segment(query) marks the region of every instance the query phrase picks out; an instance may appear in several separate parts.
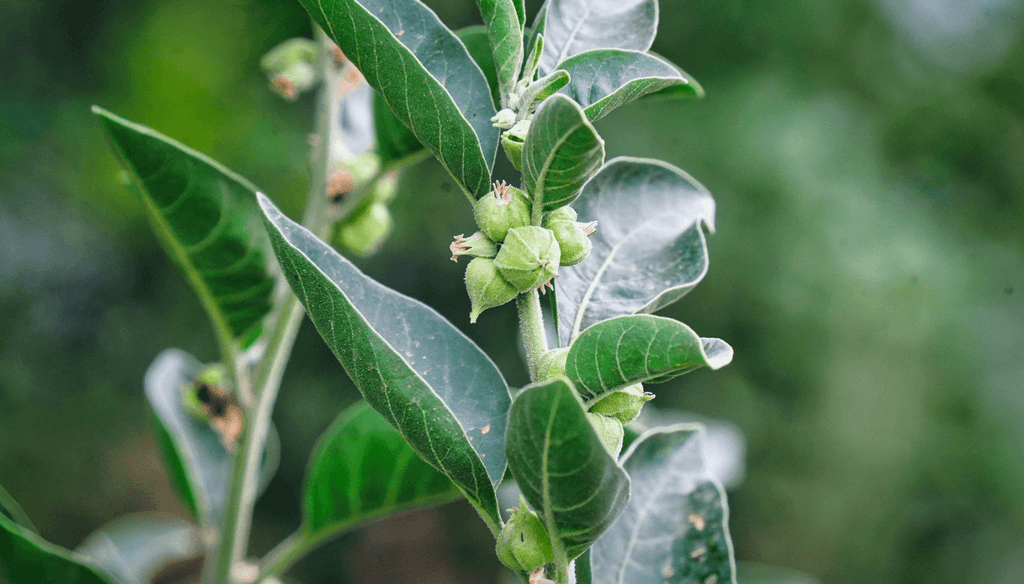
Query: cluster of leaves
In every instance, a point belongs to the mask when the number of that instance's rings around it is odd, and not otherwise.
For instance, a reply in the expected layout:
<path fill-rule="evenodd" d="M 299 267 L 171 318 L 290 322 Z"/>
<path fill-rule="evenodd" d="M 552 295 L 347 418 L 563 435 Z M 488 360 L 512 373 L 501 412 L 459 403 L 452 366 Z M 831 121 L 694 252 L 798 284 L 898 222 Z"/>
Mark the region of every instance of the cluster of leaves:
<path fill-rule="evenodd" d="M 370 85 L 351 92 L 334 120 L 353 158 L 374 152 L 380 164 L 360 188 L 429 151 L 444 165 L 473 204 L 488 192 L 499 143 L 522 173 L 535 226 L 551 211 L 575 201 L 581 219 L 600 222 L 589 257 L 558 272 L 554 336 L 566 366 L 513 394 L 492 360 L 434 309 L 371 280 L 323 239 L 332 225 L 357 216 L 374 203 L 354 196 L 342 210 L 308 214 L 301 224 L 286 217 L 250 183 L 197 151 L 96 107 L 95 111 L 134 178 L 158 236 L 202 300 L 218 337 L 227 378 L 210 401 L 203 365 L 179 350 L 160 354 L 146 375 L 145 386 L 172 477 L 191 512 L 205 538 L 207 563 L 213 565 L 233 520 L 239 449 L 223 418 L 238 411 L 245 423 L 237 443 L 260 456 L 263 486 L 276 468 L 275 433 L 258 431 L 273 404 L 283 345 L 289 346 L 289 288 L 366 399 L 342 413 L 311 455 L 300 529 L 262 560 L 258 578 L 273 576 L 327 538 L 385 514 L 466 496 L 497 538 L 504 525 L 497 490 L 508 471 L 541 521 L 551 555 L 533 576 L 567 582 L 573 559 L 577 582 L 729 582 L 735 578 L 724 493 L 701 459 L 699 427 L 661 427 L 636 436 L 622 458 L 607 448 L 586 414 L 598 401 L 637 383 L 657 383 L 700 367 L 718 368 L 730 362 L 733 350 L 721 340 L 700 337 L 682 323 L 648 314 L 678 300 L 707 273 L 705 230 L 713 227 L 714 203 L 707 191 L 682 171 L 658 161 L 625 157 L 605 162 L 603 142 L 591 122 L 647 94 L 700 96 L 703 90 L 681 70 L 648 51 L 656 33 L 657 0 L 549 0 L 527 29 L 523 0 L 479 0 L 485 25 L 452 33 L 420 0 L 299 0 Z M 43 542 L 5 496 L 0 517 L 0 562 L 12 582 L 142 582 L 139 571 L 118 570 L 115 562 L 131 544 L 113 545 L 117 553 L 74 554 Z M 206 400 L 205 419 L 191 413 L 183 393 Z"/>

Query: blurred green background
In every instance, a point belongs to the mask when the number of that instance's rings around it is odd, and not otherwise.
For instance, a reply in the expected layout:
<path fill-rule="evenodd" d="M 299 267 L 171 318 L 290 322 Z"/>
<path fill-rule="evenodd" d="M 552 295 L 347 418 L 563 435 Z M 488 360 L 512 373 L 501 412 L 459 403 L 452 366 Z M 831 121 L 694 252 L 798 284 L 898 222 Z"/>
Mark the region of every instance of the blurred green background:
<path fill-rule="evenodd" d="M 790 2 L 663 0 L 656 50 L 694 75 L 708 91 L 704 101 L 645 101 L 623 108 L 597 124 L 610 154 L 658 157 L 687 170 L 711 190 L 718 203 L 717 233 L 710 238 L 711 269 L 703 284 L 666 313 L 735 346 L 735 362 L 719 372 L 700 371 L 658 387 L 656 403 L 735 423 L 747 437 L 746 479 L 731 491 L 732 529 L 738 558 L 801 569 L 828 584 L 1024 582 L 1024 68 L 1024 8 L 1019 0 L 794 0 Z M 286 104 L 269 91 L 257 58 L 285 38 L 310 34 L 307 16 L 292 0 L 0 0 L 0 481 L 22 504 L 48 540 L 73 548 L 94 529 L 126 512 L 155 511 L 184 515 L 167 482 L 148 423 L 140 381 L 151 359 L 171 345 L 212 361 L 217 352 L 199 304 L 159 248 L 88 107 L 94 103 L 174 137 L 249 177 L 294 217 L 301 210 L 313 99 Z M 451 235 L 473 231 L 470 207 L 436 162 L 426 162 L 405 173 L 394 211 L 397 234 L 363 267 L 374 277 L 437 308 L 493 355 L 513 386 L 527 381 L 516 345 L 516 318 L 512 306 L 490 311 L 470 328 L 461 266 L 447 260 Z M 304 582 L 496 582 L 500 575 L 488 534 L 467 504 L 454 504 L 385 521 L 327 546 L 292 572 Z M 258 505 L 252 549 L 261 554 L 295 527 L 306 456 L 318 435 L 358 393 L 307 323 L 288 370 L 275 420 L 284 444 L 281 470 Z M 452 28 L 480 22 L 474 2 L 428 1 Z"/>

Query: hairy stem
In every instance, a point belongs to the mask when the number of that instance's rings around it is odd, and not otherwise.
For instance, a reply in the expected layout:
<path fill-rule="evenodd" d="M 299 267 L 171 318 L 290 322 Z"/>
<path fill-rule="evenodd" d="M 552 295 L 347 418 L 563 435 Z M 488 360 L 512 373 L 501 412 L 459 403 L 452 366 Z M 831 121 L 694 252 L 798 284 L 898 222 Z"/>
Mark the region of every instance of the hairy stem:
<path fill-rule="evenodd" d="M 541 354 L 548 350 L 538 290 L 534 290 L 517 296 L 517 307 L 519 315 L 521 331 L 526 354 L 530 377 L 532 382 L 538 381 L 537 365 Z"/>

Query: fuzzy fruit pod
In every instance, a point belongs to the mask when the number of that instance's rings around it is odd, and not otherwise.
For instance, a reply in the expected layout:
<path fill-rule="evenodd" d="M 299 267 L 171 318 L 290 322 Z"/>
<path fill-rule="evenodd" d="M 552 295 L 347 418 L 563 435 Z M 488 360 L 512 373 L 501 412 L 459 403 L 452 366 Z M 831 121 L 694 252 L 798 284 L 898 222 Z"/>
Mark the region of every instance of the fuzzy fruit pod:
<path fill-rule="evenodd" d="M 260 64 L 268 76 L 274 89 L 282 96 L 289 100 L 294 100 L 302 93 L 313 87 L 320 80 L 316 66 L 318 48 L 315 42 L 309 39 L 301 38 L 294 38 L 283 42 L 262 57 Z"/>
<path fill-rule="evenodd" d="M 616 418 L 594 413 L 588 412 L 586 416 L 607 450 L 612 457 L 616 459 L 621 451 L 623 443 L 624 431 L 622 422 Z"/>
<path fill-rule="evenodd" d="M 465 278 L 467 290 L 471 303 L 470 323 L 475 323 L 478 317 L 484 310 L 502 305 L 512 300 L 518 295 L 518 291 L 503 278 L 496 267 L 494 261 L 488 258 L 479 257 L 473 259 L 467 267 Z"/>
<path fill-rule="evenodd" d="M 520 292 L 536 289 L 556 276 L 560 263 L 560 251 L 558 243 L 550 230 L 535 226 L 525 226 L 509 230 L 504 242 L 494 260 L 496 266 L 506 280 Z"/>
<path fill-rule="evenodd" d="M 507 131 L 502 133 L 501 138 L 502 145 L 507 157 L 516 169 L 522 171 L 522 154 L 526 136 L 529 130 L 530 122 L 525 119 L 516 123 Z"/>
<path fill-rule="evenodd" d="M 531 572 L 555 560 L 550 539 L 547 531 L 537 514 L 529 509 L 524 498 L 520 495 L 518 510 L 513 510 L 513 515 L 500 533 L 496 545 L 497 556 L 507 567 L 518 572 Z"/>
<path fill-rule="evenodd" d="M 519 189 L 501 182 L 495 182 L 493 190 L 479 200 L 476 204 L 474 210 L 474 217 L 482 232 L 494 241 L 499 242 L 503 241 L 510 229 L 528 225 L 530 221 L 530 202 L 523 191 Z"/>
<path fill-rule="evenodd" d="M 557 348 L 544 352 L 538 359 L 537 367 L 538 381 L 546 381 L 553 378 L 565 375 L 566 362 L 569 348 Z"/>
<path fill-rule="evenodd" d="M 482 232 L 477 232 L 467 238 L 460 234 L 455 237 L 453 242 L 449 247 L 452 254 L 451 260 L 457 262 L 458 257 L 463 255 L 482 258 L 494 258 L 497 252 L 497 245 Z"/>
<path fill-rule="evenodd" d="M 339 226 L 334 242 L 358 255 L 370 255 L 378 250 L 390 233 L 392 226 L 392 219 L 386 206 L 380 203 L 373 203 L 351 221 Z"/>
<path fill-rule="evenodd" d="M 591 407 L 590 412 L 616 418 L 623 424 L 630 422 L 638 416 L 644 404 L 654 398 L 654 394 L 643 391 L 643 385 L 638 383 L 615 392 L 601 399 Z"/>
<path fill-rule="evenodd" d="M 577 214 L 572 208 L 565 206 L 553 211 L 544 223 L 544 227 L 551 230 L 559 244 L 561 252 L 560 262 L 561 266 L 571 266 L 582 262 L 590 253 L 592 246 L 588 236 L 594 232 L 597 223 L 576 223 Z"/>

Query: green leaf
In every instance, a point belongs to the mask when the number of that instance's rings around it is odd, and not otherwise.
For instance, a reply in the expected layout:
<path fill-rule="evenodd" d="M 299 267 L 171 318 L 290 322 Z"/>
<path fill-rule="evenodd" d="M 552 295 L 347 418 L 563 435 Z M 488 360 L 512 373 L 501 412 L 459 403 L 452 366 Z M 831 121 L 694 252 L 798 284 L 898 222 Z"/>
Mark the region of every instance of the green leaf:
<path fill-rule="evenodd" d="M 391 110 L 379 93 L 373 91 L 373 111 L 378 147 L 378 153 L 384 166 L 418 153 L 425 148 L 411 131 Z M 491 93 L 493 104 L 497 107 L 500 102 L 496 70 L 485 27 L 478 25 L 463 28 L 455 32 L 465 45 L 474 61 L 479 65 L 487 80 Z"/>
<path fill-rule="evenodd" d="M 94 105 L 93 113 L 98 116 L 111 139 L 112 145 L 136 179 L 142 199 L 155 231 L 168 254 L 177 263 L 196 292 L 210 317 L 223 347 L 256 327 L 271 309 L 275 280 L 269 269 L 265 235 L 259 230 L 253 196 L 257 189 L 248 181 L 209 158 L 147 127 L 133 123 Z"/>
<path fill-rule="evenodd" d="M 661 58 L 645 53 L 620 49 L 596 49 L 577 54 L 559 64 L 559 68 L 568 71 L 572 81 L 560 91 L 567 95 L 582 106 L 589 120 L 593 122 L 610 113 L 613 109 L 652 93 L 668 90 L 679 96 L 703 96 L 703 89 L 691 77 Z"/>
<path fill-rule="evenodd" d="M 728 511 L 725 492 L 707 468 L 702 450 L 703 429 L 693 425 L 679 425 L 649 430 L 635 442 L 623 457 L 622 462 L 631 479 L 631 499 L 624 512 L 590 550 L 592 584 L 644 584 L 735 583 L 735 561 L 728 529 Z"/>
<path fill-rule="evenodd" d="M 0 485 L 0 515 L 5 515 L 21 526 L 35 533 L 39 533 L 38 529 L 31 521 L 18 502 Z"/>
<path fill-rule="evenodd" d="M 523 151 L 523 176 L 527 191 L 533 199 L 534 214 L 540 209 L 549 211 L 571 203 L 579 194 L 585 182 L 600 168 L 604 158 L 604 142 L 590 123 L 579 105 L 564 95 L 556 94 L 541 104 L 530 125 Z"/>
<path fill-rule="evenodd" d="M 110 575 L 111 579 L 121 584 L 149 584 L 162 569 L 181 561 L 197 558 L 203 551 L 199 530 L 191 523 L 175 518 L 145 514 L 137 514 L 122 517 L 94 532 L 75 551 L 89 559 Z"/>
<path fill-rule="evenodd" d="M 202 526 L 220 526 L 223 517 L 228 485 L 232 472 L 232 454 L 225 449 L 218 434 L 206 421 L 193 418 L 186 409 L 182 400 L 182 387 L 192 384 L 203 366 L 194 357 L 178 349 L 167 349 L 159 354 L 146 372 L 144 383 L 146 396 L 156 417 L 159 441 L 163 448 L 171 477 L 187 505 Z M 277 467 L 277 437 L 272 428 L 264 456 L 260 479 L 259 490 L 264 490 Z"/>
<path fill-rule="evenodd" d="M 526 107 L 533 111 L 538 105 L 549 97 L 557 92 L 568 84 L 570 80 L 569 74 L 563 70 L 558 70 L 532 83 L 526 90 L 523 95 L 522 102 L 522 107 Z"/>
<path fill-rule="evenodd" d="M 259 197 L 276 255 L 293 290 L 306 308 L 311 320 L 373 409 L 395 427 L 418 454 L 458 485 L 495 530 L 500 523 L 494 489 L 505 472 L 504 437 L 506 414 L 511 400 L 506 383 L 494 363 L 467 337 L 427 305 L 391 290 L 364 275 L 351 263 L 305 229 L 282 215 L 267 198 Z"/>
<path fill-rule="evenodd" d="M 587 328 L 570 347 L 566 363 L 566 375 L 574 384 L 580 396 L 587 402 L 594 401 L 613 391 L 640 382 L 661 382 L 701 367 L 719 369 L 732 361 L 733 349 L 721 339 L 699 337 L 686 325 L 668 318 L 649 315 L 629 315 L 606 320 Z"/>
<path fill-rule="evenodd" d="M 485 24 L 490 45 L 497 71 L 502 106 L 506 105 L 508 98 L 512 93 L 518 81 L 524 58 L 523 34 L 524 22 L 521 15 L 522 3 L 514 0 L 477 0 Z"/>
<path fill-rule="evenodd" d="M 737 562 L 737 581 L 741 584 L 820 584 L 819 580 L 812 576 L 787 567 L 770 565 L 746 561 Z"/>
<path fill-rule="evenodd" d="M 608 163 L 586 186 L 576 206 L 580 221 L 598 221 L 597 232 L 591 236 L 592 252 L 584 261 L 574 266 L 560 268 L 557 291 L 560 342 L 566 347 L 583 330 L 597 322 L 628 314 L 654 312 L 676 301 L 693 288 L 706 274 L 708 262 L 704 226 L 713 231 L 715 203 L 704 187 L 678 168 L 656 160 L 617 157 Z"/>
<path fill-rule="evenodd" d="M 506 441 L 506 453 L 510 470 L 526 499 L 542 516 L 557 554 L 561 548 L 570 560 L 581 554 L 608 528 L 624 508 L 629 497 L 629 478 L 607 451 L 587 419 L 582 405 L 566 379 L 556 379 L 543 383 L 527 386 L 517 395 L 510 412 Z"/>
<path fill-rule="evenodd" d="M 114 584 L 113 580 L 108 577 L 87 559 L 46 541 L 28 529 L 19 525 L 5 515 L 0 513 L 0 571 L 9 584 Z"/>
<path fill-rule="evenodd" d="M 544 34 L 545 45 L 540 64 L 541 73 L 545 74 L 557 68 L 562 61 L 572 56 L 592 49 L 617 48 L 645 52 L 650 48 L 656 34 L 658 15 L 658 0 L 550 0 L 547 5 Z"/>
<path fill-rule="evenodd" d="M 490 89 L 482 72 L 459 39 L 443 25 L 434 12 L 417 0 L 396 3 L 388 0 L 301 0 L 302 5 L 351 60 L 397 116 L 431 152 L 435 154 L 471 199 L 475 200 L 488 192 L 490 172 L 497 150 L 499 135 L 489 120 L 496 112 L 490 98 Z"/>
<path fill-rule="evenodd" d="M 361 401 L 342 412 L 321 438 L 314 451 L 306 480 L 303 522 L 304 540 L 318 542 L 337 533 L 386 514 L 448 501 L 460 496 L 460 492 L 446 476 L 425 462 L 410 448 L 401 435 L 365 402 Z"/>

